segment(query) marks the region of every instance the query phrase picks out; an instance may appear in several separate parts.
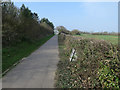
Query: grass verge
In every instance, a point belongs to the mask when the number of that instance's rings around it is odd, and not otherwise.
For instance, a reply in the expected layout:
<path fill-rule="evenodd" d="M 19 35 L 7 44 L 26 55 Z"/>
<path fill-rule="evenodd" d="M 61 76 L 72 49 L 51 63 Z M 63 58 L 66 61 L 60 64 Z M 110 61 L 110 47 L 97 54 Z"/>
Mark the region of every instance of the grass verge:
<path fill-rule="evenodd" d="M 17 46 L 4 48 L 2 50 L 2 72 L 3 72 L 13 65 L 15 63 L 20 60 L 24 57 L 28 56 L 29 55 L 34 51 L 37 49 L 52 37 L 54 36 L 52 35 L 45 37 L 41 39 L 40 40 L 33 43 L 27 42 L 23 42 L 19 44 L 15 45 Z"/>

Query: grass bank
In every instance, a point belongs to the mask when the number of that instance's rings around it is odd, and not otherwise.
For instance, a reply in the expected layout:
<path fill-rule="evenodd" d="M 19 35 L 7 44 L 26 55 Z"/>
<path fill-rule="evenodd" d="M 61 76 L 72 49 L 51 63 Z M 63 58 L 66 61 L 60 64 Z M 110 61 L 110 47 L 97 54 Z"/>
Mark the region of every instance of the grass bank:
<path fill-rule="evenodd" d="M 111 42 L 112 44 L 117 45 L 118 43 L 118 36 L 114 35 L 98 35 L 86 34 L 82 34 L 80 35 L 76 35 L 78 36 L 86 38 L 92 38 L 100 40 L 105 40 Z"/>
<path fill-rule="evenodd" d="M 3 72 L 13 65 L 15 63 L 20 60 L 24 57 L 28 56 L 29 55 L 34 51 L 37 49 L 52 37 L 54 36 L 52 35 L 45 37 L 41 39 L 40 40 L 33 43 L 27 42 L 23 42 L 19 44 L 18 44 L 15 46 L 4 48 L 2 50 L 2 72 Z"/>

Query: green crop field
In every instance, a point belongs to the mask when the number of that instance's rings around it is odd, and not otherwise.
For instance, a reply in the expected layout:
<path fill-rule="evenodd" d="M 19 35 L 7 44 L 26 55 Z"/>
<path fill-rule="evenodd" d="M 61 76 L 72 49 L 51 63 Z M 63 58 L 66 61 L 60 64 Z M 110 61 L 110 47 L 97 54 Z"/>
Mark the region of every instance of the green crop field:
<path fill-rule="evenodd" d="M 110 42 L 115 45 L 118 44 L 118 36 L 110 35 L 98 35 L 86 34 L 81 34 L 80 36 L 87 38 L 93 38 L 102 40 L 106 40 Z M 78 35 L 77 34 L 77 36 L 78 36 Z"/>

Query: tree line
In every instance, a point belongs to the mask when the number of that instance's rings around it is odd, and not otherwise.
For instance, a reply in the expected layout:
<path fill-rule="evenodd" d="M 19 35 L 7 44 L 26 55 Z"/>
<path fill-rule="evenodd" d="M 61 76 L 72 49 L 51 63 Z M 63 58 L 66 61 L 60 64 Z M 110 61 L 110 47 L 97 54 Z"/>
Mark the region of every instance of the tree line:
<path fill-rule="evenodd" d="M 38 14 L 34 12 L 34 13 L 27 7 L 25 7 L 24 3 L 20 8 L 20 9 L 15 6 L 13 2 L 4 2 L 0 4 L 0 5 L 2 8 L 2 41 L 3 47 L 6 47 L 11 45 L 15 45 L 19 43 L 24 41 L 33 42 L 37 40 L 39 40 L 44 37 L 49 35 L 54 34 L 54 27 L 53 23 L 48 20 L 47 18 L 41 18 L 43 19 L 39 20 Z"/>
<path fill-rule="evenodd" d="M 106 32 L 108 31 L 100 32 L 91 32 L 81 31 L 77 29 L 73 29 L 72 31 L 68 30 L 63 26 L 58 26 L 54 29 L 56 29 L 60 32 L 58 33 L 62 33 L 72 35 L 77 35 L 86 34 L 99 35 L 112 35 L 119 36 L 120 35 L 119 31 L 118 33 L 116 32 Z"/>

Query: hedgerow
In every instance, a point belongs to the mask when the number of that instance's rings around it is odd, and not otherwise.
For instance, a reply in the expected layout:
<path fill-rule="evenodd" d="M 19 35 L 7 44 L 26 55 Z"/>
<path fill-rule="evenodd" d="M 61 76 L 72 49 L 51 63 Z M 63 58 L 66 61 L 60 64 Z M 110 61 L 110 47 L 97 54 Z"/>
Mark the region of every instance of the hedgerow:
<path fill-rule="evenodd" d="M 120 84 L 120 61 L 118 57 L 120 56 L 118 53 L 118 47 L 106 41 L 102 40 L 88 39 L 80 37 L 67 35 L 59 35 L 59 42 L 60 50 L 59 48 L 60 54 L 60 61 L 58 64 L 58 68 L 56 73 L 56 77 L 57 81 L 55 85 L 56 87 L 69 88 L 108 88 L 119 88 Z M 69 59 L 71 52 L 73 48 L 77 50 L 76 51 L 78 57 L 77 61 L 74 61 L 70 62 Z"/>

